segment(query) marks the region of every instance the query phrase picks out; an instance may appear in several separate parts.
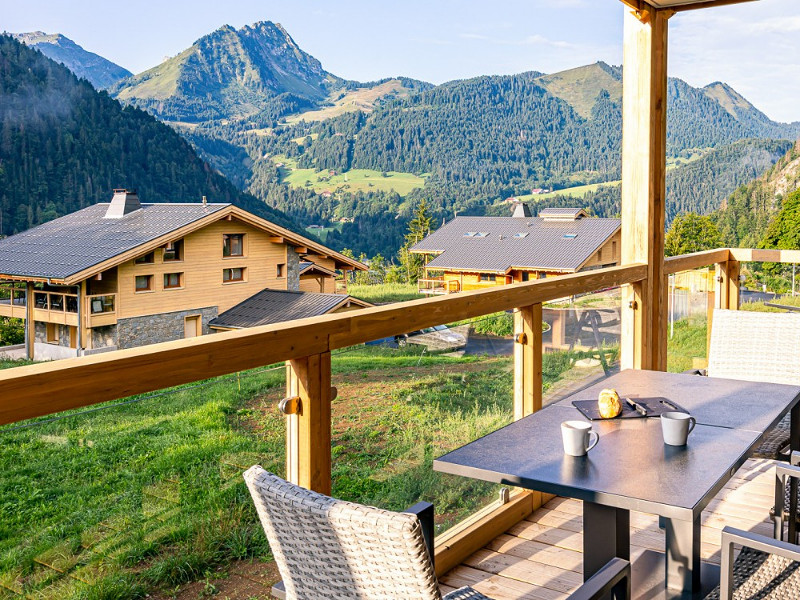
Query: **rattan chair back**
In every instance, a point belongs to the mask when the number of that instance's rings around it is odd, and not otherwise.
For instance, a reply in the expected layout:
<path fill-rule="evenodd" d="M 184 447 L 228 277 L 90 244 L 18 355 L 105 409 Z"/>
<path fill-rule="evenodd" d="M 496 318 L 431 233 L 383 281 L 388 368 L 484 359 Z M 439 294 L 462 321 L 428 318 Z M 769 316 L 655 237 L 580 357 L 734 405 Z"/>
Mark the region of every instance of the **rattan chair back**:
<path fill-rule="evenodd" d="M 441 596 L 418 518 L 414 515 L 387 511 L 334 499 L 292 484 L 254 465 L 244 475 L 285 587 L 288 600 L 308 600 L 324 598 L 363 600 L 394 598 L 412 598 L 420 600 L 441 600 Z"/>
<path fill-rule="evenodd" d="M 750 381 L 800 385 L 800 313 L 773 313 L 716 309 L 713 314 L 707 373 L 709 377 L 729 378 Z"/>

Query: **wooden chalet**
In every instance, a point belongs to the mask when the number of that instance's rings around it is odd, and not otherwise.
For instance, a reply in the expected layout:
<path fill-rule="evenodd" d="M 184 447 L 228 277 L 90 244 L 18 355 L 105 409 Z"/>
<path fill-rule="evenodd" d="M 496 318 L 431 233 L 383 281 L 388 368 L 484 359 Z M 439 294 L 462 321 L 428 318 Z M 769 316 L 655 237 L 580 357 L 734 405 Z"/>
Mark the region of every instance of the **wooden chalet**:
<path fill-rule="evenodd" d="M 800 263 L 800 251 L 722 248 L 664 259 L 668 31 L 670 20 L 684 11 L 734 4 L 745 0 L 625 0 L 621 232 L 618 265 L 495 287 L 244 329 L 98 355 L 84 360 L 38 364 L 0 371 L 3 399 L 0 403 L 0 424 L 11 423 L 286 361 L 286 400 L 280 404 L 286 422 L 286 479 L 309 489 L 330 495 L 332 470 L 332 403 L 345 402 L 331 386 L 331 351 L 399 333 L 513 309 L 515 317 L 513 408 L 518 420 L 542 408 L 542 302 L 614 286 L 622 287 L 621 369 L 667 370 L 667 275 L 713 265 L 717 271 L 710 303 L 717 308 L 738 309 L 740 263 L 755 261 Z M 435 570 L 444 591 L 467 584 L 493 598 L 563 598 L 580 585 L 583 540 L 580 502 L 518 488 L 435 540 Z M 707 536 L 732 518 L 771 530 L 771 523 L 757 524 L 766 517 L 776 485 L 772 467 L 749 461 L 732 486 L 720 491 L 722 498 L 702 525 Z M 222 236 L 262 227 L 279 256 L 286 256 L 283 246 L 304 247 L 306 256 L 322 254 L 342 268 L 361 268 L 326 250 L 228 207 L 214 211 L 212 237 L 214 285 L 223 286 Z M 193 226 L 184 226 L 114 258 L 120 295 L 124 284 L 135 299 L 134 277 L 140 272 L 134 260 L 154 251 L 159 258 L 146 268 L 159 278 L 175 268 L 162 262 L 167 243 L 179 239 L 189 240 Z M 30 298 L 36 293 L 35 283 L 80 286 L 77 307 L 91 303 L 94 289 L 84 282 L 112 267 L 104 263 L 49 282 L 46 276 L 22 278 Z M 663 548 L 656 519 L 635 511 L 629 525 L 636 533 L 631 558 L 646 544 Z M 704 541 L 702 552 L 711 557 L 720 547 Z M 757 494 L 738 493 L 748 487 L 757 487 Z M 82 246 L 88 253 L 93 247 L 90 240 Z M 653 592 L 645 598 L 663 597 Z"/>
<path fill-rule="evenodd" d="M 4 281 L 0 315 L 26 320 L 26 345 L 29 358 L 62 358 L 209 334 L 209 323 L 227 310 L 266 289 L 302 292 L 311 295 L 336 293 L 336 270 L 367 269 L 363 264 L 230 204 L 202 203 L 185 204 L 175 203 L 142 204 L 135 192 L 116 190 L 111 203 L 94 205 L 0 241 L 0 280 Z M 349 297 L 337 296 L 344 303 Z"/>
<path fill-rule="evenodd" d="M 426 256 L 425 277 L 419 281 L 419 291 L 424 294 L 444 294 L 530 281 L 570 273 L 614 266 L 620 263 L 621 224 L 619 219 L 590 218 L 582 208 L 550 208 L 542 210 L 537 217 L 532 217 L 527 205 L 519 203 L 511 217 L 457 217 L 413 246 L 409 251 Z"/>

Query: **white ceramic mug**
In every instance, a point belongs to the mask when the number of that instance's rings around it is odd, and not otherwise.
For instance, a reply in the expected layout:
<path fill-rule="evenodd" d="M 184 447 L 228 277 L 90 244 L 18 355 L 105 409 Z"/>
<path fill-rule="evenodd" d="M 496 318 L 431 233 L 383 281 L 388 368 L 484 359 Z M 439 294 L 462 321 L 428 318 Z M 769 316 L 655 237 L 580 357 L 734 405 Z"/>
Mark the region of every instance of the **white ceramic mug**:
<path fill-rule="evenodd" d="M 681 412 L 667 412 L 660 415 L 662 430 L 665 445 L 682 446 L 687 444 L 689 434 L 695 427 L 696 423 L 696 419 L 685 413 Z"/>
<path fill-rule="evenodd" d="M 583 456 L 597 444 L 599 440 L 599 435 L 593 431 L 591 423 L 575 420 L 562 422 L 561 427 L 563 444 L 565 453 L 572 456 Z M 595 436 L 592 442 L 592 436 Z"/>

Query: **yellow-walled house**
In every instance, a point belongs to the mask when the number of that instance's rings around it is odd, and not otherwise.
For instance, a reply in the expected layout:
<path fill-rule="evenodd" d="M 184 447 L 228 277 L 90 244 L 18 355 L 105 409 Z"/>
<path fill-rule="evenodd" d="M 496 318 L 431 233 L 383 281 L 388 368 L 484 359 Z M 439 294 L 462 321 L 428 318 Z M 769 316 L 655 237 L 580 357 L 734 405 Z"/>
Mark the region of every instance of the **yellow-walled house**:
<path fill-rule="evenodd" d="M 96 204 L 0 241 L 0 316 L 26 319 L 26 349 L 29 358 L 58 358 L 131 347 L 206 334 L 223 313 L 267 289 L 333 297 L 334 301 L 311 303 L 330 308 L 329 312 L 365 304 L 343 295 L 334 295 L 336 271 L 366 270 L 366 266 L 335 251 L 230 204 L 210 203 L 141 203 L 135 191 L 115 190 L 112 202 Z"/>
<path fill-rule="evenodd" d="M 411 252 L 426 256 L 425 278 L 419 281 L 420 292 L 427 294 L 445 294 L 509 284 L 610 266 L 618 265 L 621 257 L 621 224 L 619 219 L 590 218 L 584 210 L 575 208 L 553 208 L 541 210 L 538 217 L 532 217 L 526 205 L 518 204 L 512 217 L 457 217 L 412 247 Z"/>

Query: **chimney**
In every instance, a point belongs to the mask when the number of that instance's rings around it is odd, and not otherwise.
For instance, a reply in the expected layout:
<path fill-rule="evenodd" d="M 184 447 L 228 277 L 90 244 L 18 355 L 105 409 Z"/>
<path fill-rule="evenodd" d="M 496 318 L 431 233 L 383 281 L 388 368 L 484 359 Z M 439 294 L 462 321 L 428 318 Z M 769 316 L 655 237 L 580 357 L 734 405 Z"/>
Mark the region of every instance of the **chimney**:
<path fill-rule="evenodd" d="M 514 208 L 513 217 L 516 218 L 531 218 L 532 214 L 529 207 L 526 203 L 517 203 Z"/>
<path fill-rule="evenodd" d="M 119 189 L 115 189 L 113 198 L 104 217 L 108 219 L 121 219 L 126 215 L 137 210 L 141 209 L 141 205 L 136 190 Z"/>

